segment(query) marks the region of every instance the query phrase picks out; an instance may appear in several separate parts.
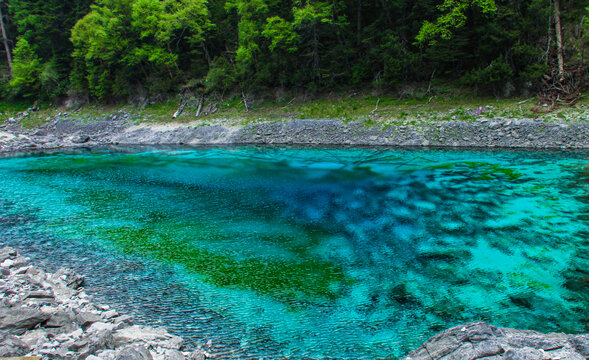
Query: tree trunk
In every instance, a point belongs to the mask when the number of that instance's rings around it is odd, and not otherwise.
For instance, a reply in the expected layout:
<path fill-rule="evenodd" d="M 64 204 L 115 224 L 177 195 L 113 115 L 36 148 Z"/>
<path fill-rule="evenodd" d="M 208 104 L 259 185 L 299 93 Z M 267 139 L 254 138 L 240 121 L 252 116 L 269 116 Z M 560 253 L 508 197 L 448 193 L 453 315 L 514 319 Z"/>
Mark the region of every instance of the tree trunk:
<path fill-rule="evenodd" d="M 210 68 L 212 61 L 212 60 L 209 52 L 205 42 L 201 42 L 202 46 L 206 60 Z"/>
<path fill-rule="evenodd" d="M 244 91 L 242 89 L 242 96 L 246 112 L 249 112 L 249 106 L 247 101 L 247 97 Z"/>
<path fill-rule="evenodd" d="M 357 20 L 356 39 L 356 45 L 359 47 L 361 43 L 362 20 L 362 0 L 358 0 L 357 16 Z"/>
<path fill-rule="evenodd" d="M 313 36 L 313 44 L 312 67 L 314 74 L 313 74 L 316 79 L 320 79 L 319 69 L 318 71 L 319 65 L 319 42 L 317 30 L 316 25 L 313 25 L 313 30 L 312 28 Z"/>
<path fill-rule="evenodd" d="M 6 32 L 2 10 L 1 8 L 2 4 L 0 2 L 0 24 L 2 36 L 7 58 L 9 70 L 12 72 L 12 61 L 11 52 L 9 46 Z"/>
<path fill-rule="evenodd" d="M 186 99 L 185 101 L 184 95 L 181 101 L 181 104 L 178 110 L 173 114 L 172 118 L 175 119 L 182 113 L 188 101 Z"/>
<path fill-rule="evenodd" d="M 197 107 L 196 117 L 199 117 L 201 113 L 204 102 L 204 94 L 200 96 L 198 108 Z"/>
<path fill-rule="evenodd" d="M 560 9 L 560 0 L 555 0 L 554 3 L 555 30 L 556 44 L 557 50 L 558 72 L 560 81 L 564 80 L 564 59 L 563 52 L 562 31 Z"/>

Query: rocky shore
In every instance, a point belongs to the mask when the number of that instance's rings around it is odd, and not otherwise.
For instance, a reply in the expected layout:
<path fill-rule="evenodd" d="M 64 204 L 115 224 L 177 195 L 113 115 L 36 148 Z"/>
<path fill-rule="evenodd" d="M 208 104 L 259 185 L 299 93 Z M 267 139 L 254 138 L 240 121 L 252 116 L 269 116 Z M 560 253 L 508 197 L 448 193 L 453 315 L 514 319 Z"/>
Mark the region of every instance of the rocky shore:
<path fill-rule="evenodd" d="M 589 149 L 589 122 L 559 123 L 539 121 L 531 119 L 485 118 L 472 122 L 448 121 L 433 123 L 403 123 L 399 125 L 367 125 L 361 122 L 345 122 L 338 120 L 290 120 L 286 122 L 262 122 L 241 126 L 229 126 L 221 124 L 205 124 L 197 122 L 186 124 L 163 124 L 141 123 L 129 113 L 117 113 L 95 121 L 83 122 L 64 114 L 35 129 L 26 129 L 21 126 L 18 119 L 12 119 L 0 125 L 0 152 L 5 152 L 116 145 L 195 145 L 244 144 L 371 146 L 466 147 L 496 148 L 561 149 Z"/>
<path fill-rule="evenodd" d="M 18 254 L 15 249 L 5 247 L 0 249 L 0 358 L 26 356 L 33 359 L 142 360 L 163 360 L 204 359 L 210 356 L 204 348 L 185 352 L 183 340 L 179 337 L 169 334 L 166 329 L 139 325 L 135 325 L 131 317 L 117 312 L 108 306 L 94 303 L 83 289 L 84 277 L 66 269 L 61 269 L 55 273 L 48 273 L 31 264 L 28 259 Z"/>

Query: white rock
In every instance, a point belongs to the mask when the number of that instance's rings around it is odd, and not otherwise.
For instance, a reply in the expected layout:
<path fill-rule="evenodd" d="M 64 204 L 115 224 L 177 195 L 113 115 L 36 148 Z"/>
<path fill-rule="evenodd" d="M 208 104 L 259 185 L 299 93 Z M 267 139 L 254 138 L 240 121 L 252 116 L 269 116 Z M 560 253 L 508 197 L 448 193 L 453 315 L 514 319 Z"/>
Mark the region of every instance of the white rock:
<path fill-rule="evenodd" d="M 66 342 L 72 339 L 71 338 L 68 334 L 60 334 L 56 336 L 55 336 L 54 340 L 59 342 L 61 343 Z"/>
<path fill-rule="evenodd" d="M 81 329 L 78 329 L 70 333 L 70 336 L 73 338 L 77 338 L 75 339 L 82 337 L 84 333 L 83 332 Z"/>
<path fill-rule="evenodd" d="M 108 331 L 112 331 L 115 329 L 115 325 L 110 323 L 100 322 L 95 322 L 85 331 L 89 334 L 91 334 L 106 330 Z"/>
<path fill-rule="evenodd" d="M 14 263 L 15 262 L 11 259 L 6 259 L 5 261 L 0 264 L 0 266 L 8 268 L 9 267 L 13 265 Z"/>
<path fill-rule="evenodd" d="M 146 326 L 136 325 L 118 330 L 113 335 L 115 346 L 119 346 L 135 342 L 140 342 L 156 344 L 169 349 L 179 349 L 182 347 L 183 341 L 180 337 L 174 336 L 168 333 L 166 329 L 162 328 L 154 328 Z"/>
<path fill-rule="evenodd" d="M 95 354 L 100 358 L 104 360 L 114 360 L 116 355 L 116 352 L 113 350 L 106 350 L 102 351 Z"/>
<path fill-rule="evenodd" d="M 51 315 L 55 314 L 58 310 L 58 308 L 50 306 L 45 305 L 40 308 L 40 311 L 46 314 L 50 314 Z"/>
<path fill-rule="evenodd" d="M 22 341 L 31 347 L 35 346 L 39 347 L 44 346 L 42 345 L 48 341 L 48 340 L 46 336 L 47 334 L 45 330 L 41 329 L 33 329 L 35 330 L 30 330 L 28 331 L 24 334 L 20 336 L 20 340 Z"/>
<path fill-rule="evenodd" d="M 119 315 L 119 313 L 115 310 L 109 310 L 111 311 L 107 311 L 102 314 L 102 317 L 106 319 L 110 319 L 115 317 Z"/>

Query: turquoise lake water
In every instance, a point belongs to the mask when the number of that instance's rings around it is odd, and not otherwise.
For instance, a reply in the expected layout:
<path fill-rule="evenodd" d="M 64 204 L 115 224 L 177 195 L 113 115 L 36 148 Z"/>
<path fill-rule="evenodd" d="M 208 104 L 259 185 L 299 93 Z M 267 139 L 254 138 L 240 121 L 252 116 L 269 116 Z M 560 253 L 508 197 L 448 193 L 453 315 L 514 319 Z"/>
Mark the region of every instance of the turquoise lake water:
<path fill-rule="evenodd" d="M 366 358 L 400 358 L 442 329 L 468 321 L 483 320 L 499 326 L 574 333 L 589 332 L 589 164 L 586 152 L 547 152 L 270 148 L 247 147 L 212 149 L 125 149 L 43 154 L 0 158 L 0 245 L 11 245 L 51 270 L 65 265 L 87 275 L 89 289 L 97 298 L 136 316 L 139 322 L 164 325 L 194 345 L 212 340 L 212 352 L 223 358 Z"/>

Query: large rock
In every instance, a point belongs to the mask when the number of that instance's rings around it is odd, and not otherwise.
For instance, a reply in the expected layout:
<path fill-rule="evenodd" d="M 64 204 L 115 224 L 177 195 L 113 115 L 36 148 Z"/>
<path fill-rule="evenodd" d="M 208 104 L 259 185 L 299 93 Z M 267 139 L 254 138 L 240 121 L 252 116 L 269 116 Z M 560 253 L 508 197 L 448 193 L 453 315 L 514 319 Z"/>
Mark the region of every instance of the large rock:
<path fill-rule="evenodd" d="M 1 263 L 8 259 L 12 259 L 16 258 L 17 254 L 17 252 L 15 249 L 8 247 L 2 247 L 4 248 L 0 248 L 0 263 Z"/>
<path fill-rule="evenodd" d="M 555 359 L 584 360 L 589 357 L 589 335 L 543 334 L 539 332 L 496 327 L 482 322 L 475 322 L 458 326 L 442 332 L 431 338 L 419 348 L 413 351 L 407 356 L 406 360 L 473 360 L 483 358 L 487 360 L 526 360 L 550 358 Z"/>
<path fill-rule="evenodd" d="M 114 342 L 112 332 L 107 330 L 103 330 L 92 334 L 88 336 L 88 346 L 90 353 L 94 353 L 100 350 L 109 349 L 114 349 Z"/>
<path fill-rule="evenodd" d="M 17 255 L 13 258 L 9 257 L 0 263 L 1 268 L 2 267 L 7 268 L 13 271 L 25 267 L 29 264 L 29 260 L 23 256 Z"/>
<path fill-rule="evenodd" d="M 88 312 L 81 312 L 76 315 L 75 320 L 79 325 L 83 327 L 87 327 L 94 323 L 99 322 L 103 319 L 101 317 L 100 315 Z"/>
<path fill-rule="evenodd" d="M 58 311 L 50 315 L 49 320 L 45 324 L 46 327 L 61 327 L 72 324 L 74 322 L 75 316 L 71 310 L 67 310 L 65 311 Z"/>
<path fill-rule="evenodd" d="M 138 325 L 133 326 L 116 331 L 113 335 L 116 347 L 127 345 L 125 344 L 140 343 L 145 343 L 147 344 L 156 342 L 161 346 L 170 349 L 181 349 L 184 341 L 179 337 L 170 334 L 163 328 L 154 328 Z"/>
<path fill-rule="evenodd" d="M 67 286 L 73 289 L 77 289 L 83 285 L 85 281 L 85 276 L 75 273 L 72 269 L 61 268 L 53 275 L 63 281 Z"/>
<path fill-rule="evenodd" d="M 50 316 L 49 315 L 38 310 L 24 307 L 17 307 L 15 308 L 4 308 L 0 313 L 0 329 L 6 330 L 11 333 L 20 335 L 27 331 L 48 320 Z"/>
<path fill-rule="evenodd" d="M 185 360 L 186 358 L 186 356 L 179 351 L 177 350 L 166 350 L 164 356 L 164 360 Z"/>
<path fill-rule="evenodd" d="M 3 331 L 0 331 L 0 357 L 12 357 L 21 356 L 27 354 L 30 350 L 28 345 L 15 336 Z"/>
<path fill-rule="evenodd" d="M 153 360 L 151 353 L 143 346 L 137 345 L 135 346 L 128 346 L 121 350 L 119 354 L 115 358 L 115 360 Z"/>

